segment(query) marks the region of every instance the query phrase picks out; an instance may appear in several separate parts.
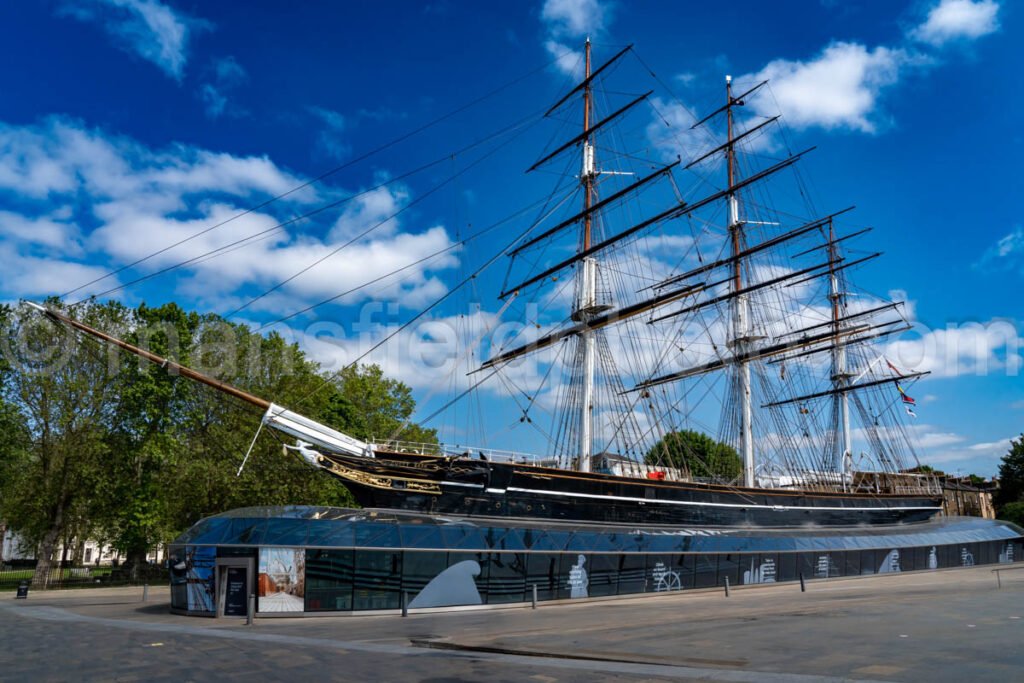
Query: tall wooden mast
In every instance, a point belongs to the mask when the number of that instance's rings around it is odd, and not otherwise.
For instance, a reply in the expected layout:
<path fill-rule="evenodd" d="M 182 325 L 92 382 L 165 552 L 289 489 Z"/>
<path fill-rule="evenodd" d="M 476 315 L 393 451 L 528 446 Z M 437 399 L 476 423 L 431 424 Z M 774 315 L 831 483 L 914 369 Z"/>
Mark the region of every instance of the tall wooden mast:
<path fill-rule="evenodd" d="M 749 302 L 746 294 L 740 294 L 734 298 L 732 345 L 736 359 L 740 407 L 740 450 L 743 461 L 745 486 L 752 487 L 755 483 L 754 473 L 755 467 L 753 448 L 753 420 L 750 366 L 746 358 L 750 331 L 749 322 Z M 734 261 L 733 268 L 733 292 L 743 292 L 742 268 L 743 234 L 743 223 L 740 219 L 737 192 L 735 140 L 733 126 L 733 106 L 742 102 L 733 98 L 731 84 L 731 76 L 726 76 L 726 96 L 727 139 L 726 148 L 728 193 L 728 224 Z"/>
<path fill-rule="evenodd" d="M 587 329 L 578 336 L 582 363 L 579 447 L 577 467 L 579 471 L 590 471 L 593 445 L 593 404 L 596 343 L 594 331 Z M 588 36 L 585 45 L 585 86 L 583 90 L 583 130 L 582 159 L 580 179 L 584 190 L 584 207 L 585 217 L 583 222 L 582 253 L 590 249 L 592 238 L 593 216 L 590 210 L 594 200 L 594 184 L 596 173 L 594 148 L 590 131 L 590 119 L 592 107 L 591 62 L 591 44 Z M 579 272 L 578 301 L 572 318 L 581 321 L 588 321 L 596 307 L 596 259 L 586 257 Z"/>

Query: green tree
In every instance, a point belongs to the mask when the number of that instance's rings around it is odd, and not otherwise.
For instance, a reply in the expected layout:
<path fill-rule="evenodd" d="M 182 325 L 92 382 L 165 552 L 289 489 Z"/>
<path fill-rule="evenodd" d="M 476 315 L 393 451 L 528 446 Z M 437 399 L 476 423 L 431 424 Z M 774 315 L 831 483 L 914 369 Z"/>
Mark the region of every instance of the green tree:
<path fill-rule="evenodd" d="M 92 531 L 95 494 L 103 481 L 103 471 L 109 451 L 104 426 L 109 424 L 114 404 L 116 366 L 97 344 L 82 344 L 77 335 L 66 329 L 55 330 L 51 323 L 24 306 L 6 313 L 0 337 L 11 371 L 5 375 L 2 390 L 4 400 L 15 408 L 29 432 L 28 450 L 3 481 L 5 518 L 24 539 L 36 545 L 37 566 L 33 582 L 39 585 L 45 581 L 60 543 Z M 127 309 L 116 303 L 101 305 L 91 303 L 76 307 L 72 313 L 89 324 L 102 324 L 117 333 L 127 317 Z"/>
<path fill-rule="evenodd" d="M 262 429 L 243 468 L 239 471 L 263 415 L 251 405 L 175 374 L 173 366 L 162 367 L 58 325 L 24 305 L 17 310 L 0 307 L 0 341 L 4 342 L 0 368 L 0 427 L 7 438 L 0 448 L 0 518 L 38 547 L 40 577 L 55 559 L 55 547 L 89 536 L 106 538 L 125 554 L 129 568 L 138 568 L 155 545 L 170 540 L 203 516 L 235 507 L 296 504 L 352 506 L 354 500 L 342 483 L 282 449 L 283 435 Z M 371 365 L 348 368 L 337 378 L 328 376 L 295 345 L 272 333 L 266 337 L 212 315 L 201 316 L 172 305 L 129 309 L 115 303 L 87 303 L 67 312 L 86 324 L 356 436 L 436 442 L 436 434 L 408 421 L 416 406 L 409 388 Z"/>
<path fill-rule="evenodd" d="M 1017 524 L 1019 526 L 1024 527 L 1024 501 L 1018 501 L 1016 502 L 1008 503 L 1002 506 L 997 514 L 999 519 Z"/>
<path fill-rule="evenodd" d="M 1004 510 L 1009 506 L 1015 503 L 1024 502 L 1024 433 L 1020 438 L 1012 441 L 1008 453 L 1003 456 L 999 471 L 999 488 L 994 497 L 994 503 L 998 517 L 1003 518 Z"/>
<path fill-rule="evenodd" d="M 736 450 L 727 444 L 718 441 L 704 433 L 693 430 L 681 430 L 668 433 L 649 450 L 645 457 L 645 463 L 675 467 L 688 472 L 695 478 L 709 478 L 731 481 L 742 474 L 742 461 Z"/>

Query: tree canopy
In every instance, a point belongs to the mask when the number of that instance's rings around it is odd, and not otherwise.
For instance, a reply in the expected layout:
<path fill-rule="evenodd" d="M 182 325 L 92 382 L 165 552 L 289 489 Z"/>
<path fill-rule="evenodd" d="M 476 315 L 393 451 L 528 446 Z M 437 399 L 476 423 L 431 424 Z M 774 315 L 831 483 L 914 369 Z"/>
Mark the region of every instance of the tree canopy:
<path fill-rule="evenodd" d="M 0 425 L 6 438 L 0 444 L 0 517 L 36 548 L 42 565 L 49 565 L 56 547 L 86 537 L 108 542 L 125 553 L 129 564 L 140 563 L 155 545 L 170 540 L 203 516 L 237 507 L 280 504 L 355 505 L 343 484 L 282 451 L 282 436 L 264 429 L 241 473 L 237 473 L 262 416 L 250 406 L 205 386 L 174 376 L 161 367 L 62 327 L 24 307 L 0 307 Z M 361 438 L 390 438 L 436 442 L 436 432 L 408 422 L 416 406 L 409 388 L 372 365 L 347 367 L 338 377 L 329 377 L 298 348 L 277 334 L 263 336 L 214 316 L 185 311 L 176 305 L 130 308 L 117 303 L 88 302 L 68 311 L 71 316 L 132 343 Z"/>
<path fill-rule="evenodd" d="M 733 480 L 742 474 L 742 461 L 736 449 L 705 434 L 694 430 L 670 431 L 650 449 L 645 456 L 645 463 L 657 465 L 670 466 L 689 472 L 692 477 L 722 480 Z"/>
<path fill-rule="evenodd" d="M 1024 433 L 1019 439 L 1011 440 L 1010 448 L 1007 454 L 1003 456 L 999 471 L 999 488 L 993 500 L 996 509 L 997 517 L 1024 526 Z"/>

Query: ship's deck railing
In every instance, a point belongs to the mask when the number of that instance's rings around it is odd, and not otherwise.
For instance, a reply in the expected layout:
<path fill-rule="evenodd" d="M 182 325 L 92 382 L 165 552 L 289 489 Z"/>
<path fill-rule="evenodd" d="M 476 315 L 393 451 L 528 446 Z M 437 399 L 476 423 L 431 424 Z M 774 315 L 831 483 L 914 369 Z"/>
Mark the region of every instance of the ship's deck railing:
<path fill-rule="evenodd" d="M 826 490 L 914 495 L 942 495 L 942 485 L 936 477 L 928 475 L 895 475 L 883 472 L 857 472 L 855 477 L 834 472 L 811 471 L 783 477 L 758 477 L 758 486 L 765 488 L 781 488 L 793 490 Z M 483 448 L 458 444 L 389 440 L 385 441 L 371 441 L 375 449 L 394 452 L 449 457 L 461 457 L 485 459 L 492 462 L 518 463 L 565 469 L 566 463 L 555 457 L 545 457 L 527 452 Z M 714 478 L 687 477 L 678 469 L 636 461 L 624 462 L 620 460 L 610 464 L 608 468 L 596 470 L 616 475 L 644 479 L 649 473 L 660 472 L 669 481 L 686 481 L 723 484 Z"/>

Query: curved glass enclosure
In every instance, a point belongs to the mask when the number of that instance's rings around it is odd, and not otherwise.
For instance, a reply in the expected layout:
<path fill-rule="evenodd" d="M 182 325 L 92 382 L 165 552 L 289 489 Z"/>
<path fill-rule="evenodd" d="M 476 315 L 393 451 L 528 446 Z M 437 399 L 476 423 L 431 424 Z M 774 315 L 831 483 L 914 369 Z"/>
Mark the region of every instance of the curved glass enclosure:
<path fill-rule="evenodd" d="M 409 608 L 499 604 L 530 601 L 535 585 L 538 600 L 574 599 L 738 585 L 934 569 L 1019 561 L 1024 555 L 1024 531 L 1009 523 L 966 517 L 941 518 L 922 524 L 798 530 L 608 526 L 433 516 L 393 511 L 291 506 L 238 509 L 203 519 L 171 544 L 172 609 L 195 615 L 243 614 L 248 593 L 255 594 L 257 613 L 342 612 L 399 609 L 404 598 Z"/>

